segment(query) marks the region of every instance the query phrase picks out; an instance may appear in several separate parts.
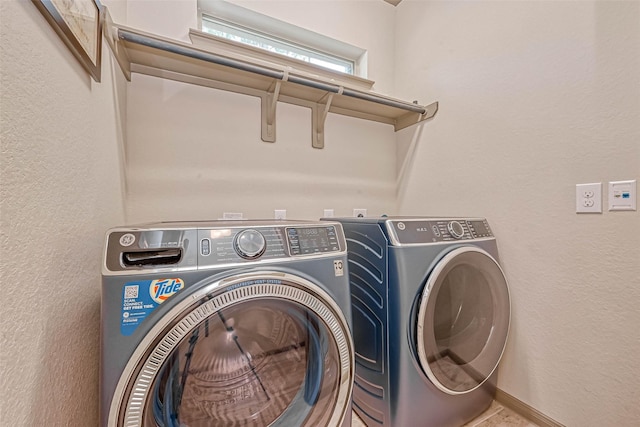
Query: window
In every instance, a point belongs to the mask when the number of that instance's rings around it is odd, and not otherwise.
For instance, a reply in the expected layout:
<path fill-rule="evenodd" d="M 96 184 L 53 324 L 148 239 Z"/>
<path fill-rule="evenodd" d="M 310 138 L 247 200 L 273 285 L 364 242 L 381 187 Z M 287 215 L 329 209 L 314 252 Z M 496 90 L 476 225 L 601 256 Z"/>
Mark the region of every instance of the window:
<path fill-rule="evenodd" d="M 202 19 L 202 31 L 231 40 L 260 48 L 269 51 L 324 67 L 332 70 L 354 75 L 355 65 L 355 61 L 341 58 L 286 41 L 272 36 L 247 29 L 241 27 L 207 15 L 203 14 Z"/>
<path fill-rule="evenodd" d="M 366 69 L 364 62 L 366 58 L 366 51 L 348 44 L 241 7 L 233 4 L 218 0 L 198 0 L 201 30 L 213 35 L 299 60 L 335 71 L 356 76 L 365 77 Z"/>

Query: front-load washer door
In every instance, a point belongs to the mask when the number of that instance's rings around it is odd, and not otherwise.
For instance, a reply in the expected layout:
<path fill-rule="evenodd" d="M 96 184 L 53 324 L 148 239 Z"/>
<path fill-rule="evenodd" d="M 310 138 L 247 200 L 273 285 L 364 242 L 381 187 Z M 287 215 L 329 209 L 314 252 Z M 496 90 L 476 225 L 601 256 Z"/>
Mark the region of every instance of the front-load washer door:
<path fill-rule="evenodd" d="M 111 407 L 109 426 L 187 426 L 191 427 L 222 426 L 340 426 L 349 408 L 353 381 L 353 350 L 348 325 L 339 308 L 327 293 L 312 283 L 296 276 L 274 272 L 236 276 L 231 279 L 209 284 L 170 311 L 149 334 L 126 368 Z"/>
<path fill-rule="evenodd" d="M 505 348 L 510 322 L 510 298 L 506 279 L 496 260 L 488 253 L 476 247 L 461 247 L 448 253 L 439 261 L 430 274 L 424 287 L 419 306 L 416 333 L 416 346 L 421 367 L 431 382 L 443 392 L 454 395 L 470 392 L 484 383 L 496 369 Z"/>

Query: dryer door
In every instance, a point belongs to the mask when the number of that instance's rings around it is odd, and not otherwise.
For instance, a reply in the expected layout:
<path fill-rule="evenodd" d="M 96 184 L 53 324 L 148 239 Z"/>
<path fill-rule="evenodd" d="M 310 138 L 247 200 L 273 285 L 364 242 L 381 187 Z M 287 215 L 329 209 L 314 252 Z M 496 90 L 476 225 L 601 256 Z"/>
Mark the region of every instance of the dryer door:
<path fill-rule="evenodd" d="M 422 369 L 434 385 L 443 392 L 454 395 L 467 393 L 477 388 L 487 380 L 497 367 L 505 347 L 510 321 L 510 298 L 506 279 L 499 265 L 491 255 L 476 247 L 462 247 L 449 252 L 440 260 L 427 279 L 420 301 L 416 332 L 416 346 Z"/>
<path fill-rule="evenodd" d="M 341 425 L 349 406 L 353 381 L 353 349 L 348 325 L 338 306 L 324 290 L 307 280 L 288 274 L 269 272 L 243 275 L 208 284 L 173 308 L 148 335 L 133 356 L 120 380 L 110 412 L 109 426 L 122 426 L 336 426 Z"/>

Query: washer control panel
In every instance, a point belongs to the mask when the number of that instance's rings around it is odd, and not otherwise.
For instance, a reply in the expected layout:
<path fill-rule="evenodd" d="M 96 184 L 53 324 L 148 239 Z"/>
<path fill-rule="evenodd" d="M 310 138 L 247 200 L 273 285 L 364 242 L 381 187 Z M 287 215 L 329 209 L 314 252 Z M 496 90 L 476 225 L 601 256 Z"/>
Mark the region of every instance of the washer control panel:
<path fill-rule="evenodd" d="M 301 228 L 291 227 L 286 229 L 289 246 L 291 255 L 309 255 L 319 253 L 340 251 L 340 245 L 334 225 L 325 227 L 309 227 Z"/>
<path fill-rule="evenodd" d="M 387 226 L 390 232 L 395 238 L 395 244 L 422 244 L 479 239 L 494 238 L 486 219 L 478 218 L 463 219 L 459 218 L 453 219 L 420 219 L 408 218 L 406 219 L 394 219 L 387 221 Z"/>
<path fill-rule="evenodd" d="M 347 246 L 342 226 L 339 222 L 317 221 L 290 221 L 247 220 L 243 221 L 216 221 L 162 222 L 115 228 L 108 231 L 103 269 L 103 274 L 146 274 L 150 272 L 207 269 L 220 266 L 326 257 L 345 256 Z"/>
<path fill-rule="evenodd" d="M 285 258 L 315 256 L 345 251 L 346 245 L 341 229 L 333 225 L 308 225 L 272 227 L 226 228 L 198 229 L 198 266 L 238 263 L 253 261 L 272 260 Z"/>

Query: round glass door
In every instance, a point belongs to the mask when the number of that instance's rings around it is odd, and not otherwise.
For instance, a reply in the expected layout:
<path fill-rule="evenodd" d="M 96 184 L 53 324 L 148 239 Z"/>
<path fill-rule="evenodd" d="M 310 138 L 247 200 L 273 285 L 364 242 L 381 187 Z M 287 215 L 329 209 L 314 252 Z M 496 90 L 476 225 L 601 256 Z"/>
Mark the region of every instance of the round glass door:
<path fill-rule="evenodd" d="M 154 348 L 143 357 L 127 393 L 121 419 L 125 425 L 173 427 L 239 426 L 335 426 L 342 422 L 350 400 L 353 377 L 352 367 L 353 353 L 348 326 L 338 307 L 320 288 L 302 279 L 279 277 L 243 277 L 225 284 L 220 291 L 208 292 L 160 333 Z"/>
<path fill-rule="evenodd" d="M 476 389 L 487 380 L 497 367 L 505 348 L 510 322 L 510 300 L 506 279 L 496 260 L 480 248 L 464 247 L 456 249 L 444 256 L 431 273 L 425 285 L 420 303 L 416 333 L 416 345 L 421 366 L 427 376 L 436 387 L 447 394 L 463 394 Z"/>

